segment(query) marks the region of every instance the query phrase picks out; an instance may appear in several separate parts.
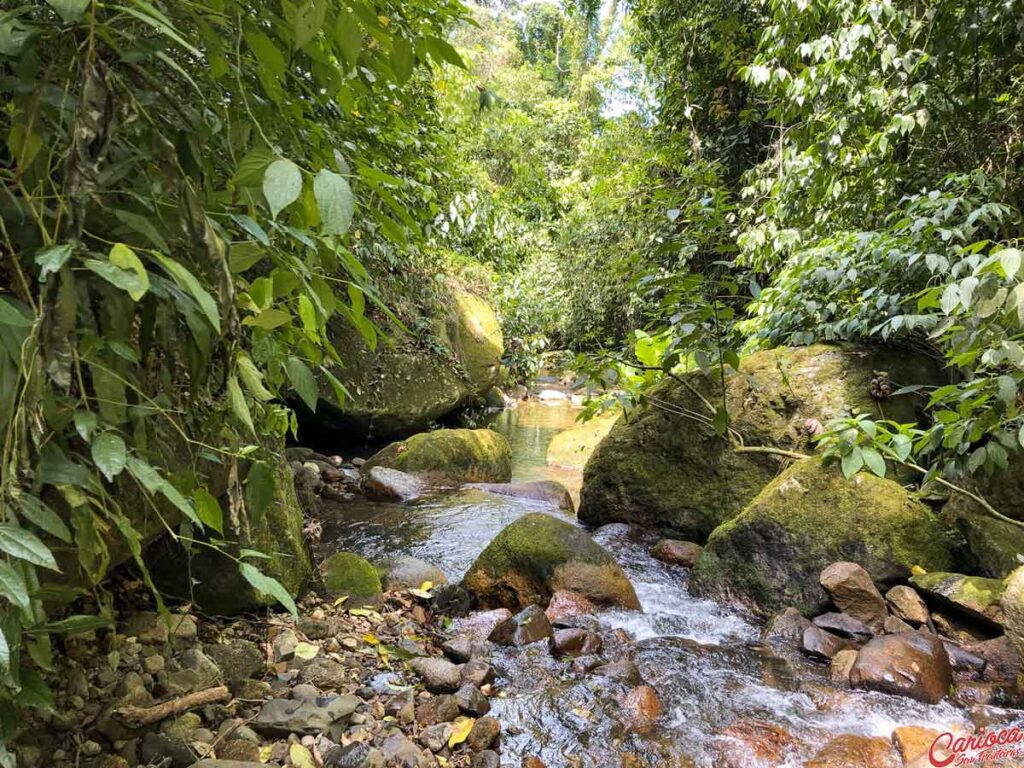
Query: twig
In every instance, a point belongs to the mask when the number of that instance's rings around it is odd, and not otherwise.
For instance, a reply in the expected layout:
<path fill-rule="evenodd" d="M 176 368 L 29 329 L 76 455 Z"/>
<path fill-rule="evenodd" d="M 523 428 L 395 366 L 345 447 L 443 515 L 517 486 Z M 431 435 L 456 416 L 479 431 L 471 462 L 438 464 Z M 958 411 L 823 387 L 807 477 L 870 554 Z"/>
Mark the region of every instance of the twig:
<path fill-rule="evenodd" d="M 226 686 L 219 686 L 186 695 L 157 705 L 149 707 L 126 706 L 115 711 L 114 715 L 127 726 L 133 728 L 139 728 L 159 722 L 167 718 L 197 707 L 230 699 L 230 692 Z"/>

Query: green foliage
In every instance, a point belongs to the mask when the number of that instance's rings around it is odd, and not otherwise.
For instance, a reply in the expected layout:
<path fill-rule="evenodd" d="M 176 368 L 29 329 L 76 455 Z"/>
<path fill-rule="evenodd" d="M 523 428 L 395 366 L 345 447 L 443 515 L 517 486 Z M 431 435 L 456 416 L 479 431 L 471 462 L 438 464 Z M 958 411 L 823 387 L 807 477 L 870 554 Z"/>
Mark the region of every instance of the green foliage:
<path fill-rule="evenodd" d="M 108 542 L 120 535 L 147 581 L 141 520 L 153 520 L 187 544 L 228 550 L 237 544 L 213 479 L 226 477 L 233 520 L 242 497 L 256 520 L 274 498 L 274 447 L 297 422 L 285 402 L 294 396 L 315 409 L 319 376 L 335 382 L 331 370 L 342 363 L 326 332 L 336 315 L 354 325 L 372 347 L 379 334 L 366 309 L 381 303 L 366 262 L 375 249 L 407 248 L 436 214 L 435 136 L 424 139 L 421 128 L 437 119 L 431 70 L 460 59 L 443 38 L 465 11 L 457 2 L 234 0 L 194 3 L 133 0 L 116 6 L 80 0 L 52 0 L 0 11 L 0 182 L 0 242 L 7 255 L 0 305 L 0 429 L 4 433 L 0 493 L 0 593 L 6 598 L 0 632 L 0 710 L 9 714 L 11 700 L 42 707 L 50 700 L 34 669 L 48 667 L 49 635 L 109 627 L 109 617 L 71 617 L 52 623 L 43 611 L 44 579 L 59 568 L 68 581 L 98 581 L 112 562 Z M 294 602 L 280 584 L 241 558 L 258 555 L 243 550 L 236 561 L 249 584 L 295 611 Z M 54 559 L 57 541 L 72 542 L 77 561 Z"/>

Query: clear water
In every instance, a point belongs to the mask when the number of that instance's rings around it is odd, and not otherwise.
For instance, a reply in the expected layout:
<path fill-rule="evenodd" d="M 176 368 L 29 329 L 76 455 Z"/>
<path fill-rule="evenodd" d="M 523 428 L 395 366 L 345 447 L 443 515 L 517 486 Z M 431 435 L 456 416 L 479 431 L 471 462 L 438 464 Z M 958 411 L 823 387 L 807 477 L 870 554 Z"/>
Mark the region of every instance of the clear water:
<path fill-rule="evenodd" d="M 597 624 L 605 643 L 602 656 L 609 660 L 631 659 L 661 699 L 662 714 L 654 730 L 632 731 L 619 701 L 631 687 L 596 674 L 576 675 L 567 663 L 553 659 L 542 642 L 525 649 L 499 649 L 492 660 L 500 674 L 500 694 L 492 702 L 506 729 L 503 739 L 504 761 L 516 766 L 524 756 L 538 755 L 549 768 L 640 766 L 717 768 L 721 764 L 722 730 L 739 719 L 756 717 L 789 730 L 799 744 L 778 763 L 751 758 L 746 768 L 798 768 L 826 742 L 843 732 L 888 737 L 897 725 L 921 725 L 943 730 L 968 724 L 968 714 L 947 703 L 931 707 L 899 697 L 837 689 L 828 682 L 825 666 L 760 645 L 757 622 L 733 608 L 689 595 L 686 570 L 654 560 L 649 553 L 655 539 L 614 524 L 598 530 L 594 537 L 614 555 L 630 577 L 645 611 L 602 613 Z M 334 507 L 324 518 L 323 548 L 357 550 L 372 559 L 408 553 L 439 566 L 451 580 L 458 580 L 494 535 L 520 515 L 539 510 L 571 520 L 553 507 L 473 490 L 434 494 L 407 505 L 356 503 Z M 514 450 L 513 480 L 556 479 L 578 493 L 580 473 L 546 467 L 546 448 L 553 434 L 572 425 L 577 412 L 571 405 L 530 402 L 498 415 L 491 427 L 507 435 Z M 1012 713 L 989 712 L 1001 720 Z"/>

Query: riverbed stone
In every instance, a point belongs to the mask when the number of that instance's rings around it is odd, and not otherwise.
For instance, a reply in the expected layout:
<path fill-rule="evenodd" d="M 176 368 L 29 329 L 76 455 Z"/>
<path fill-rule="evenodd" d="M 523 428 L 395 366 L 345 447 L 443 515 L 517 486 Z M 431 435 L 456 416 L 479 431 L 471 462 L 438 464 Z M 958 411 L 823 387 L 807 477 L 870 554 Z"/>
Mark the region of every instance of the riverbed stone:
<path fill-rule="evenodd" d="M 421 726 L 453 721 L 458 716 L 460 711 L 457 701 L 453 695 L 443 694 L 424 699 L 418 700 L 415 707 L 415 720 Z"/>
<path fill-rule="evenodd" d="M 221 671 L 224 681 L 230 685 L 254 677 L 258 677 L 266 665 L 266 660 L 264 654 L 256 644 L 250 641 L 242 639 L 234 639 L 227 643 L 221 643 L 205 644 L 204 649 L 205 653 L 213 660 Z"/>
<path fill-rule="evenodd" d="M 313 700 L 271 699 L 264 703 L 251 725 L 254 730 L 263 735 L 273 737 L 287 737 L 290 733 L 305 734 L 315 734 L 323 732 L 337 735 L 361 702 L 356 696 L 347 695 Z"/>
<path fill-rule="evenodd" d="M 937 636 L 919 632 L 910 632 L 897 635 L 885 635 L 874 638 L 860 650 L 850 673 L 850 680 L 853 687 L 906 696 L 927 703 L 936 704 L 948 693 L 952 680 L 952 670 L 948 654 L 942 642 Z"/>
<path fill-rule="evenodd" d="M 876 633 L 868 625 L 844 613 L 829 612 L 816 617 L 811 621 L 815 626 L 849 640 L 859 643 L 867 642 Z"/>
<path fill-rule="evenodd" d="M 650 392 L 650 401 L 663 407 L 642 406 L 614 425 L 585 466 L 579 513 L 580 520 L 592 526 L 619 521 L 675 531 L 689 539 L 702 542 L 714 528 L 739 514 L 773 479 L 788 460 L 768 454 L 738 452 L 709 425 L 681 414 L 707 414 L 707 401 L 722 402 L 720 378 L 695 371 L 657 384 Z M 746 444 L 812 452 L 810 424 L 826 424 L 834 418 L 858 412 L 882 415 L 870 387 L 876 371 L 885 371 L 902 384 L 927 384 L 938 380 L 938 367 L 926 356 L 916 356 L 901 350 L 819 344 L 761 351 L 744 358 L 738 373 L 727 373 L 725 399 L 732 426 L 745 438 Z M 912 423 L 917 421 L 914 395 L 899 395 L 885 400 L 885 417 Z"/>
<path fill-rule="evenodd" d="M 431 483 L 444 484 L 457 484 L 477 482 L 505 483 L 511 481 L 511 447 L 504 436 L 489 429 L 440 429 L 422 433 L 389 445 L 370 458 L 361 470 L 366 474 L 375 466 L 389 467 L 413 474 Z"/>
<path fill-rule="evenodd" d="M 930 617 L 927 607 L 924 601 L 914 589 L 905 585 L 898 585 L 893 587 L 886 593 L 885 598 L 892 613 L 900 619 L 914 626 L 927 625 Z"/>
<path fill-rule="evenodd" d="M 913 576 L 910 581 L 917 589 L 925 593 L 928 597 L 955 608 L 970 617 L 997 627 L 1003 623 L 1003 610 L 1000 602 L 1005 588 L 1004 582 L 1000 579 L 992 579 L 954 573 L 930 572 Z"/>
<path fill-rule="evenodd" d="M 467 486 L 486 492 L 552 506 L 571 514 L 575 513 L 575 509 L 571 495 L 564 485 L 556 481 L 548 480 L 508 483 L 474 483 Z"/>
<path fill-rule="evenodd" d="M 850 641 L 835 635 L 816 626 L 812 625 L 804 630 L 800 647 L 803 652 L 811 657 L 826 660 L 830 660 L 841 651 L 850 649 L 854 647 Z"/>
<path fill-rule="evenodd" d="M 983 679 L 989 682 L 1011 682 L 1017 680 L 1022 671 L 1021 657 L 1006 635 L 992 639 L 964 646 L 964 650 L 983 658 L 985 662 L 983 674 Z"/>
<path fill-rule="evenodd" d="M 434 586 L 447 584 L 448 580 L 445 574 L 437 567 L 420 559 L 410 556 L 401 556 L 385 563 L 383 570 L 382 584 L 385 591 L 390 591 L 413 588 L 420 588 L 424 582 L 429 582 Z"/>
<path fill-rule="evenodd" d="M 499 645 L 525 646 L 548 638 L 552 636 L 553 629 L 542 608 L 536 605 L 531 605 L 495 627 L 488 639 Z"/>
<path fill-rule="evenodd" d="M 596 613 L 596 608 L 590 600 L 578 593 L 566 590 L 556 590 L 552 595 L 545 612 L 553 626 L 582 616 L 589 616 Z"/>
<path fill-rule="evenodd" d="M 1024 659 L 1024 566 L 1021 566 L 1011 573 L 1005 581 L 1005 589 L 1001 601 L 1003 609 L 1006 635 L 1020 656 Z"/>
<path fill-rule="evenodd" d="M 691 542 L 672 539 L 662 539 L 656 543 L 651 554 L 657 559 L 668 563 L 690 568 L 695 564 L 701 553 L 703 548 L 698 544 Z"/>
<path fill-rule="evenodd" d="M 742 600 L 761 613 L 771 613 L 791 604 L 806 615 L 816 615 L 829 608 L 828 596 L 819 579 L 824 568 L 842 559 L 863 566 L 872 582 L 889 583 L 908 577 L 913 565 L 940 570 L 952 561 L 952 544 L 930 509 L 912 498 L 899 483 L 862 472 L 847 480 L 837 466 L 825 466 L 819 458 L 798 461 L 769 483 L 741 514 L 713 531 L 691 575 L 691 586 L 698 594 Z M 837 608 L 879 629 L 886 613 L 883 597 L 872 597 L 873 610 L 842 598 Z"/>
<path fill-rule="evenodd" d="M 762 633 L 762 641 L 780 644 L 798 646 L 802 639 L 804 631 L 813 624 L 805 617 L 795 607 L 787 607 L 770 619 Z"/>
<path fill-rule="evenodd" d="M 552 655 L 559 658 L 598 654 L 602 647 L 602 640 L 600 634 L 587 629 L 571 627 L 572 628 L 555 629 L 549 644 Z"/>
<path fill-rule="evenodd" d="M 509 619 L 513 614 L 508 608 L 496 608 L 491 610 L 478 612 L 460 621 L 457 625 L 457 630 L 463 633 L 473 640 L 480 641 L 486 641 L 497 625 Z"/>
<path fill-rule="evenodd" d="M 482 552 L 464 577 L 463 584 L 481 606 L 519 608 L 534 604 L 547 604 L 554 592 L 561 589 L 577 592 L 596 604 L 638 609 L 640 605 L 632 585 L 622 569 L 610 554 L 583 531 L 570 523 L 542 513 L 532 513 L 523 516 L 503 529 Z"/>
<path fill-rule="evenodd" d="M 362 487 L 364 495 L 371 501 L 386 502 L 401 502 L 410 501 L 422 495 L 426 487 L 424 481 L 414 475 L 394 468 L 382 466 L 374 466 L 369 468 L 363 476 Z"/>
<path fill-rule="evenodd" d="M 805 763 L 805 768 L 901 768 L 901 761 L 890 741 L 879 737 L 872 737 L 855 734 L 844 734 L 832 740 L 816 753 L 812 759 Z"/>
<path fill-rule="evenodd" d="M 857 657 L 858 651 L 854 649 L 842 649 L 832 657 L 829 669 L 829 678 L 831 682 L 842 687 L 850 687 L 850 673 Z"/>
<path fill-rule="evenodd" d="M 383 590 L 379 574 L 372 564 L 357 554 L 349 552 L 336 552 L 321 563 L 321 572 L 325 588 L 332 597 L 348 596 L 350 605 L 358 605 L 364 602 L 374 603 L 378 601 Z"/>
<path fill-rule="evenodd" d="M 421 677 L 427 690 L 436 693 L 452 693 L 459 689 L 461 682 L 461 676 L 459 668 L 454 664 L 446 659 L 438 657 L 423 657 L 410 660 L 409 665 L 412 670 Z"/>
<path fill-rule="evenodd" d="M 918 726 L 901 726 L 894 729 L 891 736 L 892 741 L 906 766 L 916 765 L 914 761 L 926 756 L 942 732 Z M 944 756 L 937 753 L 936 757 L 944 760 Z"/>
<path fill-rule="evenodd" d="M 466 683 L 461 686 L 455 694 L 456 700 L 461 711 L 469 716 L 476 717 L 487 715 L 491 708 L 490 702 L 477 686 L 470 683 Z"/>
<path fill-rule="evenodd" d="M 795 748 L 797 741 L 790 732 L 778 725 L 753 718 L 743 718 L 726 727 L 719 735 L 715 742 L 718 760 L 716 764 L 722 768 L 751 768 L 755 766 L 781 765 L 786 761 L 788 753 Z"/>
<path fill-rule="evenodd" d="M 498 738 L 501 730 L 500 722 L 494 717 L 487 715 L 476 720 L 471 729 L 466 741 L 467 746 L 476 753 L 487 749 L 494 745 Z"/>
<path fill-rule="evenodd" d="M 860 564 L 848 562 L 839 562 L 829 566 L 820 574 L 820 582 L 832 601 L 841 611 L 871 627 L 875 631 L 881 631 L 887 614 L 887 606 L 885 600 L 875 585 L 870 574 Z"/>
<path fill-rule="evenodd" d="M 493 667 L 488 663 L 481 659 L 472 659 L 461 666 L 461 674 L 463 682 L 469 683 L 479 687 L 493 682 L 496 677 L 496 673 Z"/>

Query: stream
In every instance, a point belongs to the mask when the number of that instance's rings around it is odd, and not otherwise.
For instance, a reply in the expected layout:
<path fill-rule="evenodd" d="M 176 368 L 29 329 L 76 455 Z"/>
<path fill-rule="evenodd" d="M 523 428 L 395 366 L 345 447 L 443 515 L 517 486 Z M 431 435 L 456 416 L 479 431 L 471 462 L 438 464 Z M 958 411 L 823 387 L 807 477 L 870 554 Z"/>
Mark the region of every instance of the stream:
<path fill-rule="evenodd" d="M 727 736 L 721 732 L 736 721 L 751 718 L 778 725 L 793 736 L 798 746 L 787 751 L 783 763 L 753 757 L 745 765 L 799 767 L 829 740 L 845 732 L 888 738 L 897 725 L 920 725 L 944 731 L 971 723 L 1009 720 L 1013 714 L 991 708 L 969 712 L 946 702 L 932 707 L 900 697 L 837 688 L 828 681 L 827 666 L 761 643 L 759 622 L 735 608 L 689 595 L 686 569 L 657 561 L 648 554 L 657 538 L 632 531 L 625 525 L 610 525 L 595 531 L 595 538 L 615 556 L 634 584 L 644 612 L 610 611 L 596 617 L 607 660 L 631 659 L 661 700 L 662 713 L 654 729 L 631 730 L 619 702 L 628 687 L 599 675 L 574 673 L 567 662 L 552 658 L 545 643 L 496 650 L 491 662 L 499 672 L 499 694 L 491 702 L 503 726 L 503 764 L 518 766 L 523 757 L 537 755 L 550 768 L 565 766 L 650 766 L 718 768 Z M 549 506 L 474 490 L 453 490 L 426 496 L 408 505 L 349 502 L 325 509 L 321 545 L 326 551 L 353 550 L 372 560 L 407 553 L 440 567 L 451 581 L 458 581 L 487 543 L 509 523 L 527 512 L 541 511 L 572 520 Z M 508 437 L 513 449 L 513 481 L 556 479 L 578 497 L 581 473 L 547 467 L 545 449 L 554 434 L 573 425 L 578 410 L 565 401 L 555 405 L 530 400 L 498 415 L 490 426 Z"/>

